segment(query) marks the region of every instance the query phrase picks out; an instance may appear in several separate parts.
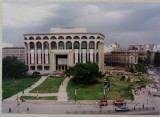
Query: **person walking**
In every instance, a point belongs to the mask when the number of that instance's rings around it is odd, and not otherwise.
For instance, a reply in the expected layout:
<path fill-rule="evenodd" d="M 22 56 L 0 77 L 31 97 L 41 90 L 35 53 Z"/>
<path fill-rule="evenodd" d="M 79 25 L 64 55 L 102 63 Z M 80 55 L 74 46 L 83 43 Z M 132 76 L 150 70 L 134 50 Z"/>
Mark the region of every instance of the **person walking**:
<path fill-rule="evenodd" d="M 9 109 L 9 113 L 11 113 L 12 112 L 10 107 Z"/>

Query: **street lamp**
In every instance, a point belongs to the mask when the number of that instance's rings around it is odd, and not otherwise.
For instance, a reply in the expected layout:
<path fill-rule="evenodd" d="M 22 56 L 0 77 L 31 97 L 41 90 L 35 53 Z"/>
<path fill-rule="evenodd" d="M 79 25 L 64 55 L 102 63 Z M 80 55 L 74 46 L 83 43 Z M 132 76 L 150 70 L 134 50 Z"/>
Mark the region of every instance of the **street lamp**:
<path fill-rule="evenodd" d="M 77 101 L 77 87 L 75 90 L 75 101 Z"/>
<path fill-rule="evenodd" d="M 19 89 L 19 85 L 17 81 L 14 82 L 17 83 L 17 109 L 19 107 L 18 98 Z M 19 110 L 16 111 L 19 112 Z"/>

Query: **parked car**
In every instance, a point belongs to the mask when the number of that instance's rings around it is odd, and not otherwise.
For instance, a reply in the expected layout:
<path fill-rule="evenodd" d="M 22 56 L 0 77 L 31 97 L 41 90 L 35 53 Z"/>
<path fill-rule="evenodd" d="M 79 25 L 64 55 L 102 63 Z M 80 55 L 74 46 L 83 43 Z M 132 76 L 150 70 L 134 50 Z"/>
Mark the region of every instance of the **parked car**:
<path fill-rule="evenodd" d="M 116 106 L 115 111 L 120 112 L 129 111 L 129 108 L 126 106 Z"/>

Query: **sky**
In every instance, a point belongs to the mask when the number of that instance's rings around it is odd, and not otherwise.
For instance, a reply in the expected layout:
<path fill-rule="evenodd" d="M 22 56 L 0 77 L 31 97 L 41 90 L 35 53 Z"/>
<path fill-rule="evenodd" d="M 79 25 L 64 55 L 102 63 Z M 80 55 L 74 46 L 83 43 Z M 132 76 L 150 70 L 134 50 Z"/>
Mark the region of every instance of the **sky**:
<path fill-rule="evenodd" d="M 3 27 L 2 32 L 3 35 L 2 40 L 3 43 L 12 43 L 15 47 L 20 46 L 20 47 L 24 46 L 24 39 L 23 34 L 34 33 L 50 33 L 50 28 L 73 27 L 83 27 L 87 29 L 87 32 L 95 32 L 101 33 L 105 35 L 104 43 L 107 45 L 117 42 L 124 48 L 128 48 L 129 44 L 139 44 L 137 45 L 152 44 L 156 45 L 160 44 L 160 2 L 144 2 L 138 3 L 134 2 L 119 2 L 121 3 L 115 2 L 4 2 L 2 11 L 3 15 L 2 22 Z"/>

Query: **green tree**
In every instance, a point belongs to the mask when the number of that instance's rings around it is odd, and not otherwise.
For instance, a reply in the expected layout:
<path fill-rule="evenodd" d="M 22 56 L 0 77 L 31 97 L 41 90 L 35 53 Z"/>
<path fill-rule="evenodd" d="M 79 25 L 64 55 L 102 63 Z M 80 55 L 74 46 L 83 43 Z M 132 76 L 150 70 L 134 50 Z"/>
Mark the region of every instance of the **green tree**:
<path fill-rule="evenodd" d="M 121 76 L 120 81 L 124 81 L 125 80 L 125 76 Z"/>
<path fill-rule="evenodd" d="M 2 70 L 3 76 L 8 77 L 15 77 L 22 76 L 26 74 L 28 70 L 28 65 L 25 65 L 25 63 L 18 60 L 17 57 L 14 56 L 10 57 L 12 56 L 8 56 L 4 58 L 3 57 L 2 64 Z"/>
<path fill-rule="evenodd" d="M 160 52 L 158 50 L 156 53 L 155 51 L 154 60 L 154 66 L 158 67 L 159 65 L 160 67 Z"/>
<path fill-rule="evenodd" d="M 143 64 L 139 63 L 135 66 L 137 72 L 147 73 L 148 68 Z"/>
<path fill-rule="evenodd" d="M 103 73 L 99 71 L 99 68 L 97 64 L 95 63 L 88 62 L 86 63 L 78 63 L 74 66 L 73 67 L 69 67 L 65 72 L 66 75 L 67 73 L 67 76 L 72 76 L 72 80 L 70 80 L 76 83 L 83 84 L 93 84 L 97 82 L 99 78 L 101 78 L 105 76 L 102 74 Z"/>

